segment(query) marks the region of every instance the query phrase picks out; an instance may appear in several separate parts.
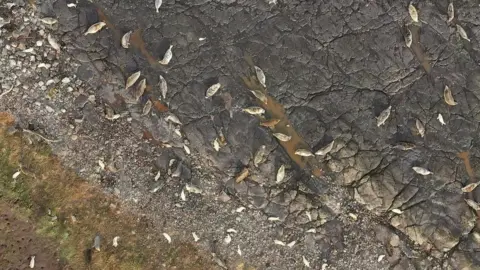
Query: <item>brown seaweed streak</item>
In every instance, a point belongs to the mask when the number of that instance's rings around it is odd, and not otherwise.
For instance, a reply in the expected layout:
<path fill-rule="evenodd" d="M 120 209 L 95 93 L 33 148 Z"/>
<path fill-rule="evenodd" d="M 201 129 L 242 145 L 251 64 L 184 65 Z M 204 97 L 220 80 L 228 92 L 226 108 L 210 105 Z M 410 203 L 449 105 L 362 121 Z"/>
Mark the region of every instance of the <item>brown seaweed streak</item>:
<path fill-rule="evenodd" d="M 317 162 L 315 157 L 304 157 L 295 154 L 295 151 L 300 148 L 307 149 L 311 149 L 308 145 L 294 129 L 286 115 L 284 107 L 266 93 L 266 89 L 259 83 L 255 75 L 250 75 L 242 77 L 242 78 L 246 86 L 251 90 L 259 90 L 265 93 L 267 100 L 266 104 L 258 100 L 259 104 L 272 119 L 277 119 L 280 121 L 272 128 L 272 132 L 287 134 L 292 137 L 288 142 L 277 140 L 281 146 L 285 149 L 290 158 L 302 169 L 308 171 L 313 175 L 317 177 L 320 177 L 324 175 L 323 170 L 317 166 Z M 253 70 L 253 61 L 247 57 L 246 61 Z"/>
<path fill-rule="evenodd" d="M 458 157 L 462 159 L 465 165 L 466 170 L 468 175 L 470 179 L 470 183 L 475 183 L 476 181 L 475 182 L 474 172 L 471 166 L 470 160 L 469 157 L 469 152 L 464 151 L 466 152 L 461 152 L 457 154 Z M 468 194 L 467 192 L 467 196 L 470 200 L 474 200 L 474 196 L 473 192 L 469 192 Z M 475 211 L 477 216 L 477 219 L 480 219 L 480 211 Z M 478 221 L 476 225 L 479 230 L 480 228 L 480 223 L 479 225 Z"/>
<path fill-rule="evenodd" d="M 413 41 L 410 49 L 411 49 L 414 54 L 427 74 L 431 74 L 431 65 L 430 65 L 428 57 L 427 58 L 424 52 L 424 51 L 421 46 L 420 39 L 420 27 L 415 25 L 412 25 L 410 29 L 412 36 Z"/>
<path fill-rule="evenodd" d="M 146 48 L 145 43 L 141 35 L 142 31 L 141 29 L 137 29 L 132 32 L 130 39 L 130 45 L 134 48 L 138 50 L 147 60 L 151 66 L 156 67 L 161 66 L 158 62 Z M 116 40 L 119 44 L 122 36 L 119 30 L 116 29 L 114 24 L 109 20 L 101 8 L 97 7 L 97 13 L 99 17 L 100 21 L 105 22 L 107 26 L 114 34 Z"/>
<path fill-rule="evenodd" d="M 474 173 L 472 168 L 471 165 L 469 158 L 469 153 L 467 152 L 459 152 L 457 156 L 462 159 L 465 165 L 466 171 L 470 178 L 470 182 L 473 183 L 475 182 Z"/>

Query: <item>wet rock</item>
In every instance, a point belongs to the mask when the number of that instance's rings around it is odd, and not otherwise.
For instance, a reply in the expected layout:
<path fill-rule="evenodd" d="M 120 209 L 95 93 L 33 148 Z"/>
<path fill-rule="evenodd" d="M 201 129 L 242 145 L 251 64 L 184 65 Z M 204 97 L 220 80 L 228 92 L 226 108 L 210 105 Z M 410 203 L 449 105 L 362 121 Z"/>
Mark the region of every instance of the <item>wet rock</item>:
<path fill-rule="evenodd" d="M 255 183 L 249 182 L 247 182 L 246 186 L 248 186 L 248 194 L 247 192 L 248 200 L 257 208 L 263 208 L 267 205 L 268 201 L 267 198 L 267 194 L 264 188 L 264 187 L 261 186 Z"/>
<path fill-rule="evenodd" d="M 180 163 L 180 178 L 187 181 L 191 179 L 192 175 L 191 170 L 188 165 L 184 163 Z"/>
<path fill-rule="evenodd" d="M 267 204 L 264 210 L 263 210 L 266 215 L 273 217 L 277 217 L 281 220 L 285 220 L 288 214 L 288 208 L 285 206 L 270 202 L 270 203 Z"/>
<path fill-rule="evenodd" d="M 466 234 L 473 228 L 475 217 L 465 204 L 461 195 L 444 192 L 436 194 L 433 198 L 432 202 L 426 202 L 410 208 L 401 215 L 396 216 L 391 219 L 391 224 L 397 228 L 403 231 L 416 243 L 432 250 L 433 256 L 441 256 L 442 252 L 447 252 L 455 246 L 460 240 L 461 236 Z M 426 224 L 422 222 L 426 217 L 429 220 L 436 221 Z M 452 220 L 462 220 L 462 222 L 452 222 Z M 454 216 L 454 219 L 449 218 Z M 443 198 L 440 200 L 437 198 Z"/>
<path fill-rule="evenodd" d="M 289 206 L 292 201 L 296 196 L 297 192 L 293 190 L 294 191 L 286 192 L 282 192 L 278 195 L 272 198 L 271 202 L 274 203 L 284 206 Z"/>
<path fill-rule="evenodd" d="M 262 186 L 255 183 L 249 182 L 248 183 L 248 194 L 249 196 L 253 196 L 266 197 L 267 195 L 265 190 Z"/>
<path fill-rule="evenodd" d="M 237 182 L 233 179 L 232 179 L 228 181 L 232 183 L 233 183 L 234 193 L 238 193 L 242 195 L 247 195 L 248 190 L 248 186 L 246 182 L 244 181 L 243 181 L 239 183 L 235 183 Z"/>
<path fill-rule="evenodd" d="M 299 194 L 293 201 L 290 205 L 290 209 L 289 209 L 291 213 L 298 212 L 311 207 L 309 201 L 305 195 L 301 194 Z"/>
<path fill-rule="evenodd" d="M 160 170 L 165 170 L 165 172 L 168 168 L 169 162 L 171 158 L 168 152 L 163 152 L 159 157 L 155 159 L 154 164 L 156 168 Z"/>
<path fill-rule="evenodd" d="M 255 208 L 260 209 L 264 208 L 268 203 L 267 199 L 265 197 L 253 196 L 249 196 L 248 199 L 249 201 Z"/>
<path fill-rule="evenodd" d="M 79 108 L 83 108 L 88 101 L 88 96 L 81 94 L 77 97 L 76 97 L 74 102 L 75 106 Z"/>
<path fill-rule="evenodd" d="M 77 70 L 77 74 L 76 72 L 77 77 L 81 80 L 86 81 L 90 80 L 94 75 L 93 69 L 92 71 L 90 67 L 86 63 L 85 65 L 81 65 Z"/>

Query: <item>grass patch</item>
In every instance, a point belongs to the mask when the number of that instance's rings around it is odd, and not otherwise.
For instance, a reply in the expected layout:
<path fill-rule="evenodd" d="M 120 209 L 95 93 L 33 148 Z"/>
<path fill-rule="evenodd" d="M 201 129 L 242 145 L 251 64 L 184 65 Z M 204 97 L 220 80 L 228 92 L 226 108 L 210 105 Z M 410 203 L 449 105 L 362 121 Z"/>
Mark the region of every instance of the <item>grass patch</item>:
<path fill-rule="evenodd" d="M 0 198 L 5 201 L 11 203 L 20 204 L 22 207 L 27 208 L 31 206 L 31 202 L 28 196 L 29 192 L 28 187 L 24 184 L 22 178 L 22 174 L 15 179 L 13 179 L 13 174 L 19 169 L 9 163 L 9 158 L 11 153 L 9 149 L 5 147 L 3 143 L 0 142 Z"/>

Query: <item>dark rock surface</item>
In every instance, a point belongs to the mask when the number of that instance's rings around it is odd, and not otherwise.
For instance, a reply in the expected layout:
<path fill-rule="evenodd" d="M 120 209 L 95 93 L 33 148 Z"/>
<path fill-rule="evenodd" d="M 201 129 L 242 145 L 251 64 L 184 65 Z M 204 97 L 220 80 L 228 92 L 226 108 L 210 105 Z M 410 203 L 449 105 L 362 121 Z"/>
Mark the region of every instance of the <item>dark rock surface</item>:
<path fill-rule="evenodd" d="M 77 95 L 68 113 L 81 115 L 85 124 L 83 129 L 100 130 L 105 124 L 122 136 L 124 131 L 131 130 L 125 140 L 139 145 L 148 139 L 153 147 L 135 153 L 137 163 L 153 163 L 166 176 L 170 159 L 182 160 L 181 184 L 190 183 L 213 194 L 221 190 L 236 198 L 236 202 L 280 220 L 279 229 L 302 234 L 302 245 L 315 255 L 316 269 L 321 269 L 323 258 L 333 267 L 341 268 L 351 264 L 341 261 L 362 260 L 374 270 L 369 259 L 364 259 L 355 243 L 368 239 L 386 248 L 391 269 L 437 268 L 456 269 L 480 267 L 478 259 L 479 240 L 475 214 L 465 203 L 461 188 L 474 179 L 457 154 L 468 150 L 473 169 L 478 168 L 480 153 L 478 132 L 480 83 L 479 4 L 475 1 L 455 2 L 455 20 L 447 24 L 447 1 L 413 2 L 419 11 L 420 23 L 412 23 L 407 11 L 408 1 L 278 1 L 277 5 L 259 1 L 164 1 L 159 13 L 155 12 L 154 3 L 100 0 L 93 3 L 81 0 L 75 8 L 68 8 L 64 0 L 38 2 L 39 14 L 59 18 L 57 36 L 78 65 L 76 76 L 96 99 L 90 102 L 87 93 Z M 311 149 L 317 150 L 335 138 L 334 148 L 325 158 L 317 157 L 308 161 L 317 163 L 325 172 L 322 178 L 312 177 L 307 170 L 302 170 L 257 118 L 242 112 L 241 108 L 259 105 L 240 77 L 250 73 L 245 55 L 265 71 L 268 95 L 282 105 L 293 128 Z M 125 90 L 125 79 L 139 69 L 147 80 L 147 90 L 137 104 L 130 104 L 131 92 Z M 256 168 L 251 160 L 261 145 L 266 145 L 267 159 Z M 106 103 L 121 117 L 111 123 L 102 118 L 103 108 Z M 93 35 L 84 35 L 88 27 L 100 20 L 108 21 L 106 28 Z M 391 104 L 393 110 L 385 125 L 377 127 L 376 117 Z M 449 107 L 442 98 L 445 85 L 449 86 L 458 105 Z M 205 99 L 206 88 L 219 81 L 223 86 L 213 98 Z M 158 64 L 171 43 L 174 57 L 166 67 Z M 158 83 L 160 75 L 164 76 L 168 84 L 167 98 L 162 100 Z M 122 34 L 133 30 L 130 49 L 122 48 L 120 41 Z M 118 140 L 98 134 L 101 144 L 113 150 Z M 282 163 L 288 167 L 284 182 L 276 183 L 275 175 Z M 234 178 L 245 166 L 250 169 L 250 177 L 238 184 Z M 147 116 L 142 115 L 142 108 L 148 99 L 159 102 Z M 414 34 L 411 48 L 405 47 L 404 36 L 407 27 Z M 416 118 L 426 125 L 426 134 L 422 138 L 415 129 Z M 425 176 L 414 173 L 412 166 L 426 167 L 434 174 Z M 117 180 L 106 186 L 119 189 L 131 189 L 125 181 Z M 462 25 L 472 41 L 461 39 L 454 24 Z M 412 142 L 416 148 L 406 151 L 393 147 L 401 142 Z M 226 142 L 217 153 L 213 146 L 213 140 L 224 137 Z M 173 112 L 184 125 L 173 124 L 164 119 Z M 348 215 L 355 211 L 362 225 L 357 226 Z M 480 202 L 480 190 L 467 195 Z M 443 127 L 437 119 L 438 112 L 442 114 L 447 124 Z M 186 154 L 183 146 L 186 141 L 193 154 Z M 140 180 L 133 187 L 146 184 Z M 314 228 L 314 233 L 305 232 Z"/>

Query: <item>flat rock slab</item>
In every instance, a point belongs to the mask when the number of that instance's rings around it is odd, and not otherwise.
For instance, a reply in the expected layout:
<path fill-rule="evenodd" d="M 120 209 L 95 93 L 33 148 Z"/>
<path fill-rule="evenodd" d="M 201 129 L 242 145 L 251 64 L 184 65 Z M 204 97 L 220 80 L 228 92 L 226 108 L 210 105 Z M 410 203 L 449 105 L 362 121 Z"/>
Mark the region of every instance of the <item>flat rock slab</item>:
<path fill-rule="evenodd" d="M 211 194 L 223 190 L 246 206 L 260 211 L 265 216 L 278 218 L 286 228 L 316 229 L 315 237 L 304 238 L 315 247 L 333 245 L 344 235 L 349 223 L 349 211 L 360 209 L 376 217 L 371 222 L 378 222 L 402 237 L 406 244 L 394 246 L 408 258 L 391 259 L 393 267 L 403 267 L 423 256 L 433 256 L 432 262 L 421 261 L 429 267 L 476 264 L 475 214 L 466 204 L 460 188 L 471 181 L 462 160 L 457 157 L 458 152 L 469 151 L 473 168 L 478 168 L 478 133 L 480 81 L 478 27 L 475 22 L 480 7 L 474 0 L 455 7 L 455 21 L 447 23 L 447 4 L 429 0 L 416 4 L 420 18 L 419 23 L 412 23 L 407 10 L 408 1 L 337 1 L 305 2 L 197 1 L 186 3 L 165 2 L 156 14 L 153 3 L 95 2 L 80 1 L 75 8 L 68 8 L 64 0 L 39 2 L 38 9 L 42 15 L 59 18 L 54 34 L 78 64 L 76 71 L 84 89 L 97 97 L 88 103 L 78 94 L 70 114 L 79 113 L 88 120 L 81 130 L 86 134 L 107 128 L 116 129 L 123 141 L 97 133 L 100 144 L 114 156 L 121 153 L 113 150 L 125 143 L 135 144 L 134 165 L 144 164 L 161 155 L 192 168 L 191 177 L 180 177 L 179 185 L 193 183 Z M 267 128 L 260 126 L 260 119 L 244 113 L 241 108 L 259 105 L 240 77 L 248 75 L 249 65 L 245 57 L 264 70 L 269 96 L 283 106 L 286 116 L 306 147 L 316 151 L 335 139 L 333 150 L 325 156 L 312 158 L 326 173 L 318 182 L 308 171 L 300 170 Z M 131 102 L 137 88 L 125 89 L 125 80 L 138 70 L 147 81 L 146 90 L 138 100 Z M 130 174 L 121 180 L 110 182 L 109 187 L 128 190 L 132 185 L 140 188 L 142 181 L 125 180 L 143 176 Z M 264 163 L 257 167 L 252 165 L 252 159 L 263 144 L 268 152 Z M 101 118 L 106 104 L 120 116 L 119 120 L 107 122 Z M 245 182 L 235 183 L 234 178 L 245 166 L 251 168 L 252 174 Z M 448 84 L 458 105 L 450 106 L 444 102 L 443 91 Z M 108 24 L 96 34 L 84 35 L 89 26 L 101 20 Z M 223 86 L 213 98 L 204 98 L 207 88 L 218 81 Z M 384 125 L 378 127 L 376 117 L 389 106 L 393 108 Z M 159 74 L 168 81 L 167 99 L 160 98 Z M 276 172 L 283 163 L 288 167 L 285 181 L 276 184 Z M 171 44 L 173 56 L 168 66 L 158 64 Z M 133 31 L 128 50 L 121 46 L 121 37 L 129 31 Z M 434 174 L 425 176 L 414 173 L 412 166 L 425 167 Z M 156 102 L 150 114 L 142 115 L 143 109 L 148 100 Z M 462 25 L 471 41 L 460 38 L 455 24 Z M 410 30 L 414 39 L 410 48 L 405 45 L 404 36 Z M 416 127 L 417 119 L 425 125 L 425 135 L 421 137 Z M 214 148 L 214 140 L 222 137 L 226 141 L 217 152 Z M 166 121 L 170 114 L 176 115 L 183 125 Z M 412 144 L 414 149 L 403 150 L 397 146 L 405 142 Z M 442 125 L 436 118 L 441 113 L 447 125 Z M 155 149 L 143 145 L 145 139 L 150 140 Z M 474 192 L 470 196 L 478 201 L 480 193 Z M 184 148 L 185 143 L 194 154 L 189 155 Z M 131 128 L 129 137 L 120 132 Z M 352 248 L 340 245 L 334 249 Z M 162 175 L 169 175 L 167 168 Z"/>

